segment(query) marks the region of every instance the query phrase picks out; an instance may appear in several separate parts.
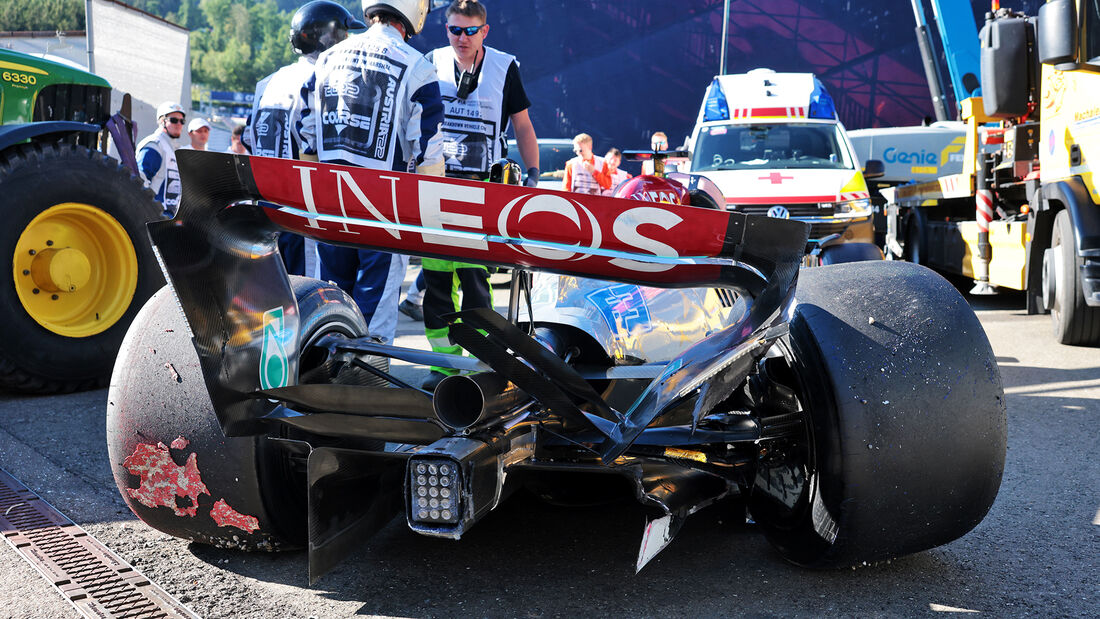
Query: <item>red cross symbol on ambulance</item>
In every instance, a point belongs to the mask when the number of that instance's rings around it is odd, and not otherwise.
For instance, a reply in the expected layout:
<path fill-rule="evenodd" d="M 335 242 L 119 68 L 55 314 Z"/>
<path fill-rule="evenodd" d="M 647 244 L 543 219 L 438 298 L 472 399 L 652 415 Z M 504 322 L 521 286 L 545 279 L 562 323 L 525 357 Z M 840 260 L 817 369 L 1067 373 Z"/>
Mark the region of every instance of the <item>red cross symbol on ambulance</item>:
<path fill-rule="evenodd" d="M 785 180 L 795 178 L 792 176 L 785 176 L 778 172 L 774 172 L 766 176 L 758 177 L 760 181 L 761 180 L 770 180 L 772 184 L 781 184 Z"/>

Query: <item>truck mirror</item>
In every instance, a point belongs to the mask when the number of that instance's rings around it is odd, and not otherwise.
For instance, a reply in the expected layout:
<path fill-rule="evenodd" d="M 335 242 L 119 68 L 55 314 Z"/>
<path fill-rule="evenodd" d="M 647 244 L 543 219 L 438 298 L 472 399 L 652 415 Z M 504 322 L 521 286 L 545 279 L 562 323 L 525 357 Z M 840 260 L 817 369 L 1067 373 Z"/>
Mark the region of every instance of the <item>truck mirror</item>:
<path fill-rule="evenodd" d="M 1063 69 L 1072 68 L 1059 65 L 1076 64 L 1078 47 L 1076 5 L 1073 0 L 1051 0 L 1039 8 L 1038 27 L 1038 45 L 1040 62 L 1055 65 L 1056 68 Z"/>
<path fill-rule="evenodd" d="M 868 159 L 865 163 L 863 170 L 863 175 L 866 180 L 877 178 L 879 178 L 885 175 L 885 169 L 883 161 L 875 159 Z"/>

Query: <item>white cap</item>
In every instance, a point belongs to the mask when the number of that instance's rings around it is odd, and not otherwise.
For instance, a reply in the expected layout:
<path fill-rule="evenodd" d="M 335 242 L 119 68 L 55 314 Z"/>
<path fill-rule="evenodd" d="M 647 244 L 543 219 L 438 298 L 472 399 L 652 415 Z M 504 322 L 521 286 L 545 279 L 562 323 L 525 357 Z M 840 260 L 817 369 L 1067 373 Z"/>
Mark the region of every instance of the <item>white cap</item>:
<path fill-rule="evenodd" d="M 158 119 L 174 112 L 177 112 L 185 116 L 184 110 L 178 103 L 167 101 L 160 104 L 157 108 L 157 117 Z"/>
<path fill-rule="evenodd" d="M 204 127 L 209 128 L 211 127 L 209 123 L 204 119 L 199 117 L 190 121 L 187 128 L 187 132 L 192 132 Z"/>
<path fill-rule="evenodd" d="M 362 0 L 362 8 L 365 16 L 369 16 L 374 11 L 380 9 L 387 9 L 403 17 L 412 31 L 405 33 L 409 36 L 417 34 L 423 29 L 430 6 L 429 0 Z"/>

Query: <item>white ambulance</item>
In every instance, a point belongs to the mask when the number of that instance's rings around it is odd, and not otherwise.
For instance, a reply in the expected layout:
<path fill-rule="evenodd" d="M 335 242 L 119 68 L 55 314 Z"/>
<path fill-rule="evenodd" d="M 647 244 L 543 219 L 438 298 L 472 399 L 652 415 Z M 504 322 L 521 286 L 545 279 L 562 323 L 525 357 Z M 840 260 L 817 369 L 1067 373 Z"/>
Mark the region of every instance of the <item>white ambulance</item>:
<path fill-rule="evenodd" d="M 731 211 L 805 221 L 812 225 L 810 239 L 824 240 L 819 258 L 823 264 L 883 258 L 875 244 L 869 191 L 858 158 L 837 115 L 832 98 L 813 73 L 778 73 L 769 69 L 757 69 L 747 73 L 716 76 L 708 88 L 697 121 L 687 145 L 690 152 L 690 172 L 704 175 L 719 186 Z M 868 162 L 867 174 L 881 173 L 882 162 Z"/>

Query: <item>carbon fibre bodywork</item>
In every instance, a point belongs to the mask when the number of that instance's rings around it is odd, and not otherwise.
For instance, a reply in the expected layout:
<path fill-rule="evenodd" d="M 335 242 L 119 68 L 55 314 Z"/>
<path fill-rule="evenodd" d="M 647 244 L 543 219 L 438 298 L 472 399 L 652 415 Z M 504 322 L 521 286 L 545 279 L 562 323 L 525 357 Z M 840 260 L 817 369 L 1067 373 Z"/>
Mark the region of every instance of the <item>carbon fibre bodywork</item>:
<path fill-rule="evenodd" d="M 321 576 L 403 510 L 410 530 L 456 540 L 518 487 L 570 501 L 603 496 L 596 479 L 622 479 L 650 514 L 635 566 L 639 570 L 669 543 L 689 514 L 727 497 L 738 496 L 781 553 L 803 566 L 852 565 L 931 547 L 961 536 L 981 520 L 996 494 L 1003 462 L 1003 395 L 992 354 L 973 314 L 951 287 L 927 270 L 878 261 L 809 269 L 799 278 L 810 227 L 804 223 L 686 206 L 293 161 L 183 150 L 178 157 L 184 191 L 176 219 L 149 224 L 151 237 L 191 336 L 205 388 L 191 380 L 165 381 L 156 342 L 170 339 L 159 321 L 141 323 L 125 355 L 138 369 L 115 368 L 108 422 L 112 453 L 167 456 L 176 444 L 226 466 L 203 477 L 211 496 L 225 496 L 248 532 L 224 532 L 218 519 L 190 521 L 162 508 L 174 499 L 162 491 L 152 504 L 135 502 L 129 469 L 116 465 L 116 477 L 128 503 L 143 520 L 175 536 L 260 549 L 301 544 L 287 523 L 303 512 L 307 518 L 311 581 Z M 331 243 L 511 267 L 515 272 L 509 318 L 485 307 L 449 315 L 450 336 L 470 357 L 395 346 L 371 336 L 352 300 L 331 284 L 286 276 L 275 239 L 283 229 Z M 388 373 L 388 359 L 460 370 L 428 393 Z M 211 412 L 157 406 L 159 392 L 182 390 L 176 402 L 210 402 Z M 221 432 L 184 437 L 176 431 L 215 417 Z M 919 513 L 926 526 L 898 538 L 887 530 Z M 244 439 L 252 451 L 236 460 L 219 450 Z M 944 372 L 955 374 L 944 391 L 926 380 Z M 883 480 L 874 475 L 889 468 L 906 474 Z M 194 495 L 190 516 L 209 508 Z M 868 451 L 881 441 L 904 449 Z M 886 374 L 895 359 L 907 372 Z M 902 493 L 893 480 L 913 477 Z M 284 496 L 297 486 L 302 499 Z"/>
<path fill-rule="evenodd" d="M 227 437 L 267 433 L 279 425 L 330 440 L 379 439 L 409 446 L 403 454 L 313 450 L 309 457 L 311 578 L 321 576 L 347 552 L 347 536 L 367 537 L 392 515 L 392 493 L 349 515 L 346 504 L 320 499 L 363 467 L 390 467 L 394 458 L 437 449 L 452 436 L 475 436 L 491 448 L 466 473 L 500 469 L 465 500 L 481 507 L 454 527 L 413 529 L 455 538 L 502 499 L 506 462 L 518 467 L 542 445 L 584 446 L 586 467 L 613 465 L 637 485 L 637 495 L 664 515 L 661 527 L 639 557 L 639 568 L 668 543 L 686 515 L 732 491 L 733 482 L 676 463 L 634 462 L 623 455 L 638 441 L 650 451 L 757 438 L 757 428 L 702 429 L 698 422 L 732 393 L 784 329 L 808 232 L 806 224 L 689 207 L 291 161 L 185 151 L 178 159 L 185 192 L 175 220 L 149 224 L 154 245 L 189 326 L 213 407 Z M 488 309 L 462 313 L 450 333 L 479 361 L 399 349 L 363 339 L 325 338 L 316 343 L 332 357 L 371 353 L 464 369 L 490 369 L 519 388 L 524 403 L 490 419 L 487 431 L 448 428 L 433 413 L 430 397 L 417 390 L 353 385 L 298 385 L 300 315 L 277 249 L 277 231 L 290 230 L 321 241 L 541 271 L 557 289 L 538 288 L 527 324 L 593 334 L 601 352 L 585 356 L 598 366 L 583 374 L 550 347 Z M 601 394 L 589 384 L 593 375 L 621 387 Z M 372 484 L 385 478 L 363 472 Z M 651 437 L 639 439 L 652 424 Z"/>
<path fill-rule="evenodd" d="M 213 403 L 227 436 L 261 433 L 266 427 L 262 420 L 276 405 L 253 394 L 265 388 L 290 386 L 297 375 L 297 308 L 276 248 L 275 235 L 282 228 L 326 242 L 399 251 L 578 276 L 594 276 L 629 283 L 679 288 L 723 286 L 741 295 L 748 305 L 736 320 L 665 360 L 668 367 L 633 408 L 600 429 L 607 437 L 604 454 L 613 460 L 654 417 L 733 362 L 723 353 L 763 343 L 762 334 L 781 323 L 792 296 L 807 235 L 806 224 L 684 207 L 586 195 L 582 211 L 601 228 L 589 245 L 556 229 L 517 225 L 494 236 L 489 216 L 482 218 L 486 226 L 471 227 L 465 220 L 442 228 L 424 224 L 423 203 L 438 211 L 448 199 L 468 203 L 479 197 L 496 216 L 519 199 L 545 198 L 551 211 L 581 197 L 560 192 L 291 161 L 186 151 L 180 153 L 179 164 L 184 184 L 183 202 L 174 220 L 149 224 L 153 242 L 191 329 Z M 676 222 L 667 229 L 651 226 L 666 234 L 643 248 L 635 247 L 601 231 L 640 223 L 621 224 L 639 210 L 642 216 Z M 261 370 L 285 360 L 281 384 L 261 384 Z M 687 222 L 675 213 L 690 213 L 694 221 Z"/>

